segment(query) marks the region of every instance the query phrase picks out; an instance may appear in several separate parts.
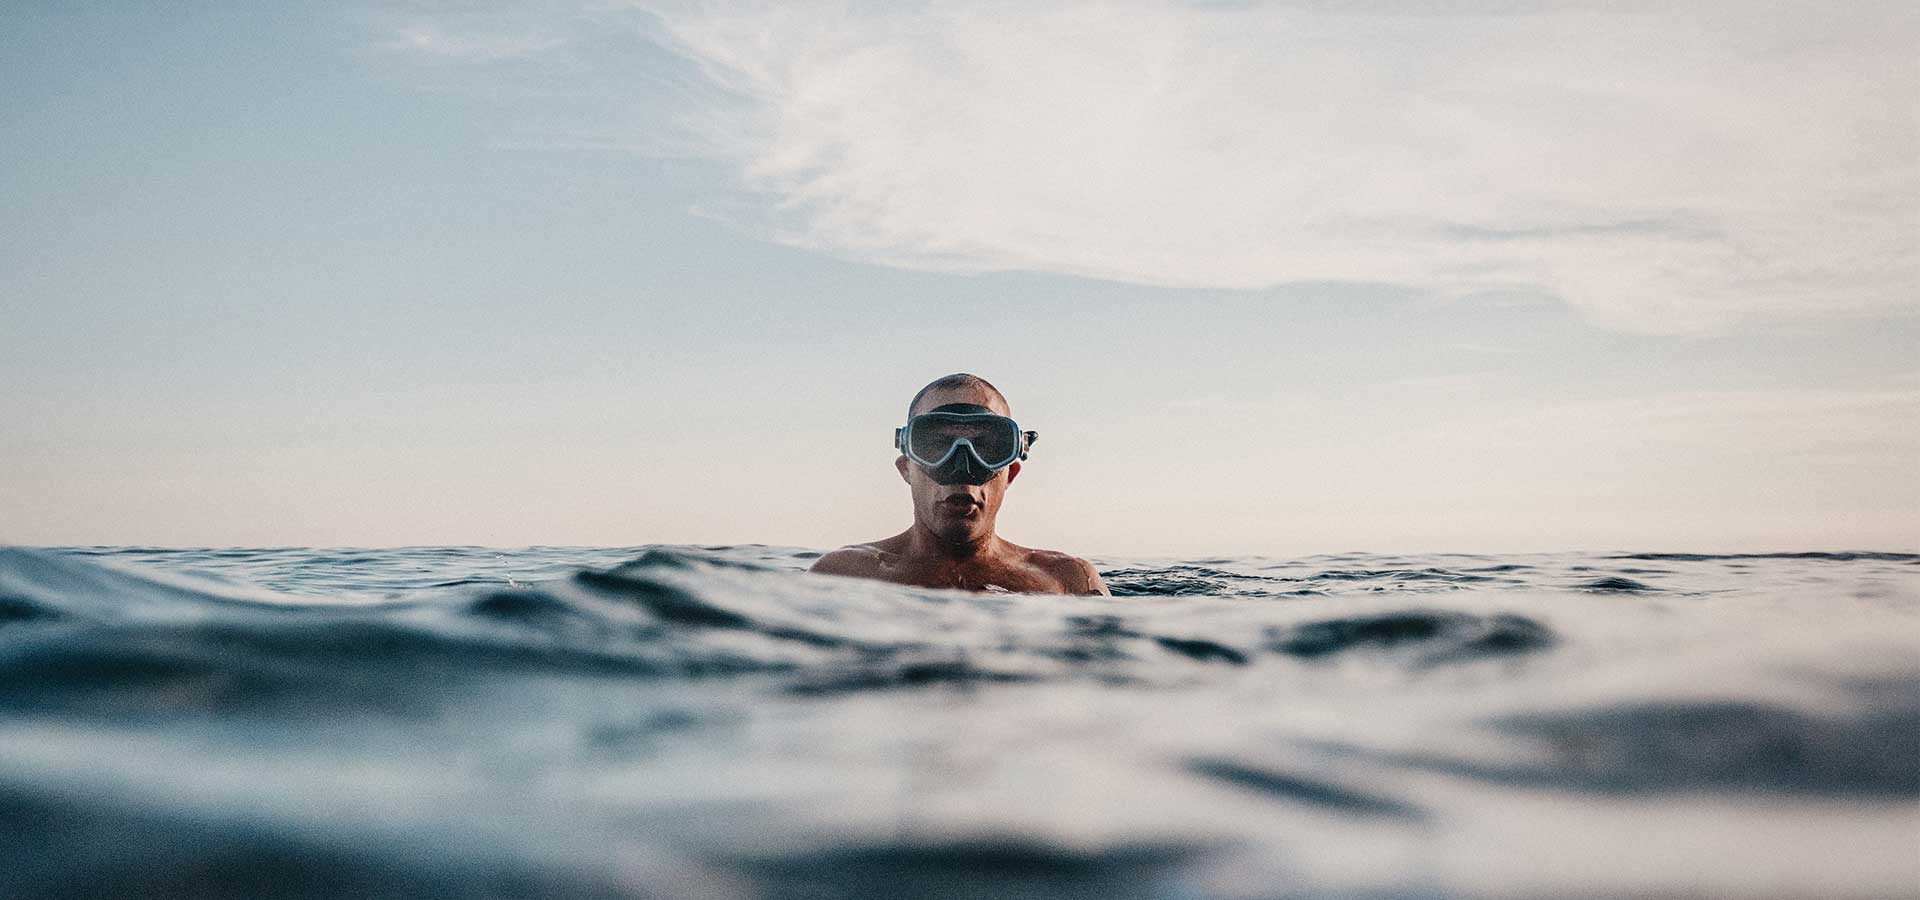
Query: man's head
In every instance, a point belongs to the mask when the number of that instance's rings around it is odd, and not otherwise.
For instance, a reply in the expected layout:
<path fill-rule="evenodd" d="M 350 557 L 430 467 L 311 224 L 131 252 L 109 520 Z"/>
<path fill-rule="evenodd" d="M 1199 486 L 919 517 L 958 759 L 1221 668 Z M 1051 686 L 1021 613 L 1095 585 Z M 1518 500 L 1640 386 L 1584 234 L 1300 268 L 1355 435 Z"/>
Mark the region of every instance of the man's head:
<path fill-rule="evenodd" d="M 903 455 L 896 459 L 896 469 L 911 488 L 916 522 L 941 540 L 951 543 L 975 543 L 993 534 L 994 524 L 1005 491 L 1021 470 L 1017 460 L 998 470 L 982 484 L 953 483 L 944 485 L 928 468 Z M 991 413 L 1000 416 L 1010 416 L 1010 408 L 1004 396 L 986 380 L 970 374 L 954 374 L 937 379 L 920 390 L 909 404 L 908 419 L 929 412 Z"/>

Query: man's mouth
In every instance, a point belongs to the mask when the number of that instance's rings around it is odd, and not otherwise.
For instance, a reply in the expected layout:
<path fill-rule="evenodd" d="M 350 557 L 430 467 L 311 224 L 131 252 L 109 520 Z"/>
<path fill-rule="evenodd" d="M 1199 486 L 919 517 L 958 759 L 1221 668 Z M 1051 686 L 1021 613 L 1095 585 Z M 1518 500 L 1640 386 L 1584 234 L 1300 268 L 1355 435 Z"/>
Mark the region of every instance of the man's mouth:
<path fill-rule="evenodd" d="M 979 501 L 967 494 L 955 494 L 942 499 L 941 505 L 955 511 L 967 511 L 978 505 Z"/>

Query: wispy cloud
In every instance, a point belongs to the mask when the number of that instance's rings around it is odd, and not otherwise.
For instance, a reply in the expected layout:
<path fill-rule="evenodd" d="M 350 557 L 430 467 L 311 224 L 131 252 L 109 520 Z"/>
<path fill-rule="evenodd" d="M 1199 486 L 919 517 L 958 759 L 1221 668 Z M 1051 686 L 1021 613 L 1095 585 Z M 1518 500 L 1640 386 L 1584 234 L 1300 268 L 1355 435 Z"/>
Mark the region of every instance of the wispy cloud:
<path fill-rule="evenodd" d="M 733 165 L 743 193 L 711 207 L 773 239 L 882 264 L 944 270 L 1038 269 L 1155 285 L 1251 288 L 1302 280 L 1387 281 L 1452 292 L 1527 285 L 1557 294 L 1606 326 L 1661 332 L 1707 331 L 1738 322 L 1912 310 L 1920 279 L 1920 125 L 1911 99 L 1920 89 L 1920 17 L 1908 3 L 1723 2 L 1694 4 L 1469 2 L 1442 5 L 1330 2 L 1255 4 L 645 5 L 647 30 L 729 93 L 732 102 L 690 110 L 683 120 L 709 154 Z"/>
<path fill-rule="evenodd" d="M 453 34 L 431 25 L 414 24 L 398 28 L 396 36 L 386 45 L 390 49 L 399 49 L 452 60 L 489 62 L 530 57 L 563 45 L 565 38 L 547 34 Z"/>

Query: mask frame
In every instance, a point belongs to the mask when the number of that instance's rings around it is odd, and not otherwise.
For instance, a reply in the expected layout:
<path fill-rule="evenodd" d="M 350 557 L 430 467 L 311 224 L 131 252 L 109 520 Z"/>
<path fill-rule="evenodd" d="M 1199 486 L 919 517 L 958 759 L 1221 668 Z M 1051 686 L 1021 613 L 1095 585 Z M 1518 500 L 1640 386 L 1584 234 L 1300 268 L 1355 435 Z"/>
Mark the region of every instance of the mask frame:
<path fill-rule="evenodd" d="M 987 411 L 979 412 L 948 411 L 938 409 L 913 417 L 905 426 L 894 429 L 894 448 L 914 462 L 932 471 L 946 466 L 963 447 L 976 463 L 990 471 L 1002 469 L 1016 461 L 1027 459 L 1031 448 L 1038 438 L 1038 431 L 1021 430 L 1017 422 L 1011 418 Z M 986 460 L 968 437 L 956 438 L 939 460 L 925 460 L 913 451 L 910 437 L 915 423 L 928 416 L 937 415 L 945 417 L 990 419 L 1006 421 L 1019 436 L 1015 453 L 997 462 Z"/>

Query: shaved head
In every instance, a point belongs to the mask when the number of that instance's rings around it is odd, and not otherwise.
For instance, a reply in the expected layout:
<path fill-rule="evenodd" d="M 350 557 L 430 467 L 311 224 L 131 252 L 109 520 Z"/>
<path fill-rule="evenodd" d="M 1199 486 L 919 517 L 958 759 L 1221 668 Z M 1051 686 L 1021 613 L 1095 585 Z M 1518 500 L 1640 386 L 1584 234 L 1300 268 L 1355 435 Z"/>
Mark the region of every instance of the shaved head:
<path fill-rule="evenodd" d="M 972 402 L 991 409 L 1002 415 L 1010 415 L 1010 408 L 1003 394 L 986 380 L 975 375 L 964 373 L 956 373 L 939 378 L 926 385 L 914 396 L 909 406 L 909 418 L 923 411 L 923 402 L 931 398 L 968 397 L 963 402 Z M 956 402 L 953 398 L 944 402 Z"/>

